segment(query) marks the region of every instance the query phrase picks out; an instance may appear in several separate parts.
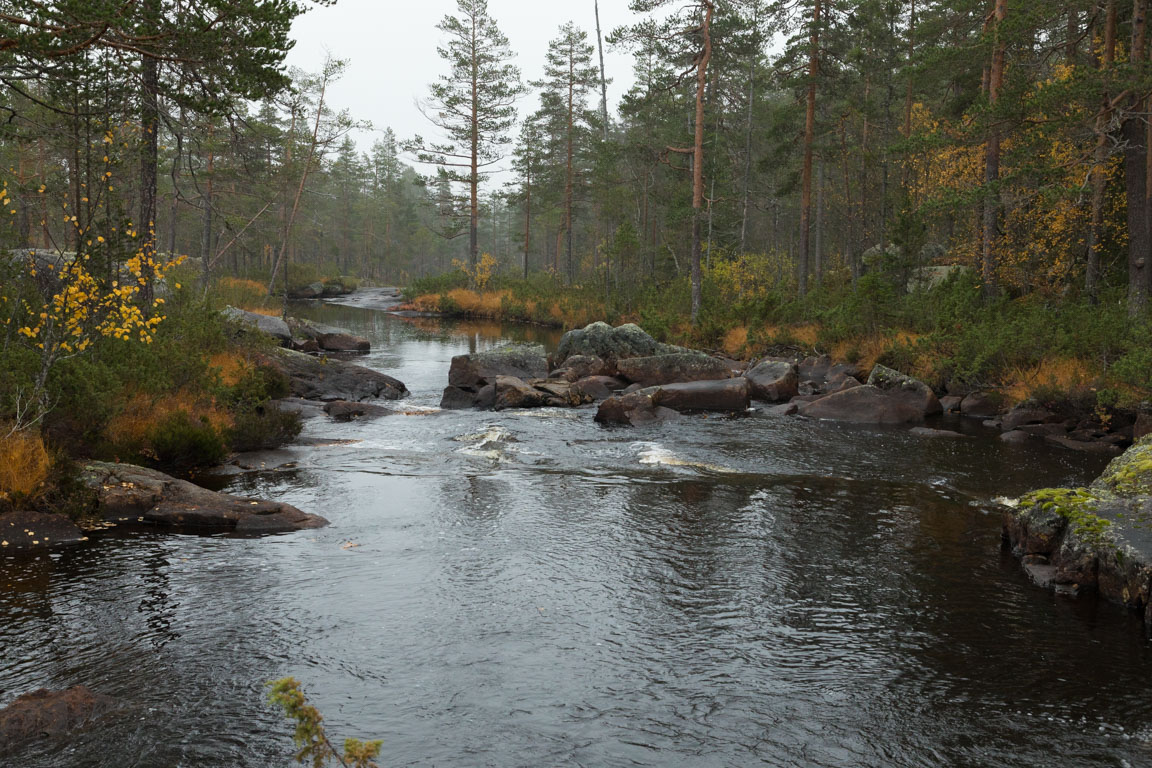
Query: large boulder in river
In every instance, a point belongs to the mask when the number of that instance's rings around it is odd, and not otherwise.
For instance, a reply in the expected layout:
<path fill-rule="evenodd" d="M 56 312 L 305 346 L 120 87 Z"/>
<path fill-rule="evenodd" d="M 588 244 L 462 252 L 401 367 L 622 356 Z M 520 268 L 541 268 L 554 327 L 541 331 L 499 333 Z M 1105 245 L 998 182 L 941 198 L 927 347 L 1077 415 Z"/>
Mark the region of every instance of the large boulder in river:
<path fill-rule="evenodd" d="M 46 513 L 19 510 L 0 515 L 0 552 L 19 550 L 42 549 L 57 545 L 78 542 L 84 539 L 83 533 L 67 516 L 57 513 Z"/>
<path fill-rule="evenodd" d="M 919 380 L 895 370 L 878 364 L 873 369 L 866 384 L 879 388 L 889 396 L 907 403 L 910 407 L 921 410 L 923 417 L 944 412 L 939 400 L 931 388 Z"/>
<path fill-rule="evenodd" d="M 286 349 L 278 349 L 264 359 L 267 363 L 283 373 L 290 379 L 291 395 L 308 400 L 332 401 L 341 400 L 356 402 L 378 398 L 397 400 L 407 395 L 408 391 L 403 383 L 392 377 L 375 370 L 329 358 L 319 358 Z"/>
<path fill-rule="evenodd" d="M 667 384 L 659 387 L 653 397 L 656 405 L 673 409 L 679 412 L 714 411 L 721 412 L 739 412 L 747 409 L 750 403 L 751 386 L 748 380 L 742 377 L 723 380 L 714 380 Z"/>
<path fill-rule="evenodd" d="M 255 313 L 229 306 L 221 312 L 224 317 L 246 327 L 269 335 L 275 338 L 282 344 L 289 344 L 292 339 L 292 332 L 288 325 L 282 318 Z"/>
<path fill-rule="evenodd" d="M 594 356 L 614 366 L 619 360 L 686 351 L 682 348 L 664 344 L 657 341 L 635 324 L 625 324 L 615 328 L 603 322 L 596 322 L 585 327 L 567 332 L 560 341 L 554 357 L 556 366 L 562 366 L 573 355 Z"/>
<path fill-rule="evenodd" d="M 612 396 L 615 392 L 625 388 L 625 383 L 615 377 L 605 376 L 590 376 L 577 380 L 572 386 L 594 401 L 602 401 Z"/>
<path fill-rule="evenodd" d="M 96 494 L 97 512 L 104 520 L 121 523 L 142 523 L 177 529 L 195 529 L 255 534 L 276 533 L 318 528 L 329 524 L 326 519 L 302 511 L 285 503 L 247 498 L 214 492 L 154 470 L 127 464 L 92 462 L 83 468 L 81 478 L 84 484 Z"/>
<path fill-rule="evenodd" d="M 658 388 L 648 388 L 634 392 L 611 397 L 600 404 L 595 421 L 602 424 L 630 425 L 634 426 L 678 419 L 680 415 L 677 411 L 657 405 L 654 398 Z"/>
<path fill-rule="evenodd" d="M 699 352 L 689 351 L 643 357 L 620 359 L 616 364 L 619 374 L 629 381 L 640 384 L 644 387 L 683 382 L 705 381 L 731 378 L 732 372 L 727 363 Z"/>
<path fill-rule="evenodd" d="M 673 414 L 697 412 L 738 412 L 747 409 L 750 401 L 750 385 L 744 377 L 730 379 L 677 383 L 645 388 L 632 392 L 613 396 L 601 403 L 596 418 L 597 422 L 607 424 L 626 424 L 635 425 L 674 418 Z"/>
<path fill-rule="evenodd" d="M 544 406 L 548 398 L 547 394 L 531 386 L 522 380 L 512 376 L 496 376 L 493 382 L 496 396 L 494 410 L 500 410 L 518 408 L 534 408 Z"/>
<path fill-rule="evenodd" d="M 332 352 L 350 352 L 364 353 L 370 351 L 372 344 L 365 338 L 356 336 L 346 329 L 335 327 L 300 319 L 290 318 L 288 323 L 295 338 L 305 345 L 309 341 L 314 341 L 317 349 Z M 300 351 L 308 351 L 302 347 Z"/>
<path fill-rule="evenodd" d="M 924 410 L 873 385 L 862 385 L 821 397 L 800 406 L 799 414 L 811 418 L 867 424 L 911 424 L 924 422 L 925 416 Z"/>
<path fill-rule="evenodd" d="M 597 376 L 609 376 L 615 374 L 615 367 L 595 355 L 572 355 L 565 360 L 562 367 L 553 371 L 549 377 L 556 379 L 562 379 L 574 382 L 585 378 Z"/>
<path fill-rule="evenodd" d="M 752 398 L 772 402 L 785 402 L 798 395 L 799 376 L 797 366 L 791 362 L 774 360 L 766 360 L 759 363 L 743 375 L 750 383 Z"/>
<path fill-rule="evenodd" d="M 453 357 L 449 373 L 449 386 L 476 389 L 494 381 L 497 376 L 510 376 L 524 380 L 536 378 L 545 378 L 548 374 L 548 363 L 544 347 L 538 344 L 510 344 L 480 352 Z"/>
<path fill-rule="evenodd" d="M 60 736 L 85 725 L 91 720 L 109 711 L 114 703 L 113 699 L 93 692 L 85 686 L 80 685 L 61 691 L 42 689 L 21 695 L 0 711 L 0 755 L 22 743 L 43 736 Z"/>

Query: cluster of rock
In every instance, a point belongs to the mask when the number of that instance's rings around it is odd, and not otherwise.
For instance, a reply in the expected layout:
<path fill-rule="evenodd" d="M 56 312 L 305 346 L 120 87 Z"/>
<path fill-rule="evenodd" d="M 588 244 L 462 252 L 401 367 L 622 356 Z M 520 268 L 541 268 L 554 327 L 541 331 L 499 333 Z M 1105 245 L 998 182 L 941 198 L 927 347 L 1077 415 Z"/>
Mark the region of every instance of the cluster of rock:
<path fill-rule="evenodd" d="M 1018 404 L 1006 413 L 1001 413 L 1002 400 L 991 393 L 977 392 L 964 396 L 947 396 L 941 399 L 946 411 L 981 420 L 986 427 L 1001 429 L 1001 441 L 1018 444 L 1042 441 L 1053 446 L 1076 451 L 1118 456 L 1137 439 L 1152 431 L 1152 419 L 1144 414 L 1135 415 L 1111 414 L 1107 420 L 1052 408 L 1031 400 Z"/>
<path fill-rule="evenodd" d="M 631 396 L 649 387 L 666 389 L 664 411 L 699 410 L 739 411 L 748 407 L 747 384 L 735 386 L 710 383 L 734 377 L 733 362 L 659 342 L 632 323 L 613 328 L 602 321 L 565 334 L 551 359 L 540 344 L 514 344 L 453 358 L 441 404 L 442 408 L 489 408 L 574 407 L 602 400 L 599 414 L 610 414 L 619 409 L 623 397 L 630 403 L 639 399 Z M 601 421 L 616 421 L 598 416 Z"/>
<path fill-rule="evenodd" d="M 295 318 L 282 318 L 255 313 L 233 307 L 227 307 L 223 312 L 225 317 L 243 326 L 271 336 L 283 347 L 297 351 L 315 355 L 326 353 L 368 353 L 372 347 L 366 338 L 356 336 L 344 329 Z"/>
<path fill-rule="evenodd" d="M 1152 437 L 1144 437 L 1109 464 L 1103 474 L 1087 488 L 1037 490 L 1005 506 L 1003 534 L 1005 541 L 1037 584 L 1073 594 L 1088 590 L 1140 612 L 1148 626 L 1152 630 Z"/>
<path fill-rule="evenodd" d="M 289 290 L 288 297 L 292 299 L 302 300 L 317 299 L 328 297 L 344 296 L 352 293 L 355 289 L 349 286 L 349 279 L 328 280 L 323 282 L 319 281 Z"/>

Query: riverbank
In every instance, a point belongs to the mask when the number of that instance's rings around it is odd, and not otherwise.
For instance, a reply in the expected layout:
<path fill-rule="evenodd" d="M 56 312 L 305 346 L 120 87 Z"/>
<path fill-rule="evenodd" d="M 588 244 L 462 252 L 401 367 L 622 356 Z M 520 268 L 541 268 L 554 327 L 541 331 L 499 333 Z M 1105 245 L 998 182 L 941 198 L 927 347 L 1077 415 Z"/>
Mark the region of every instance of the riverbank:
<path fill-rule="evenodd" d="M 754 282 L 741 288 L 722 274 L 707 282 L 700 322 L 692 326 L 687 281 L 678 281 L 632 293 L 607 291 L 601 286 L 567 287 L 545 278 L 501 281 L 481 292 L 468 289 L 456 274 L 415 282 L 404 291 L 409 310 L 512 322 L 529 321 L 569 330 L 599 319 L 615 325 L 634 321 L 660 341 L 710 351 L 745 361 L 771 357 L 807 358 L 825 356 L 868 372 L 877 363 L 925 381 L 939 396 L 964 398 L 978 392 L 996 405 L 989 418 L 1026 401 L 1082 421 L 1133 423 L 1152 394 L 1152 356 L 1146 319 L 1129 320 L 1121 301 L 1103 301 L 1096 306 L 1061 297 L 1007 297 L 986 305 L 974 276 L 961 271 L 941 282 L 906 293 L 883 275 L 868 275 L 856 284 L 829 284 L 817 287 L 804 302 Z"/>

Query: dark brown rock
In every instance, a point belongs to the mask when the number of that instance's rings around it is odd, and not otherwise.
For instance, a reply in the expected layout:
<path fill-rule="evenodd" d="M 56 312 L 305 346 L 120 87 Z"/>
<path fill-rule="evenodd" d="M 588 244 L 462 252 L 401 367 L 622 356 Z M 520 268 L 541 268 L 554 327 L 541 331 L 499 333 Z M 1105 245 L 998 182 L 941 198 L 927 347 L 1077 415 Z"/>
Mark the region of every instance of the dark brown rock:
<path fill-rule="evenodd" d="M 305 399 L 327 401 L 341 400 L 357 402 L 377 398 L 396 400 L 406 396 L 408 392 L 404 384 L 392 377 L 371 369 L 338 360 L 317 358 L 287 349 L 276 349 L 262 360 L 289 377 L 292 395 Z"/>
<path fill-rule="evenodd" d="M 305 513 L 286 503 L 253 499 L 214 492 L 154 470 L 132 465 L 93 462 L 84 467 L 82 481 L 96 493 L 99 515 L 110 522 L 151 524 L 179 529 L 194 528 L 254 533 L 286 532 L 323 527 L 329 522 L 321 517 Z"/>
<path fill-rule="evenodd" d="M 1142 411 L 1137 414 L 1133 427 L 1132 439 L 1135 441 L 1149 434 L 1152 434 L 1152 413 Z"/>
<path fill-rule="evenodd" d="M 573 382 L 590 377 L 603 376 L 613 376 L 616 372 L 615 366 L 596 356 L 586 355 L 573 355 L 566 360 L 563 367 L 552 372 L 548 378 L 561 379 Z"/>
<path fill-rule="evenodd" d="M 699 352 L 683 352 L 646 357 L 632 358 L 619 360 L 616 365 L 617 371 L 623 378 L 646 387 L 678 383 L 726 379 L 731 377 L 732 372 L 729 366 L 722 361 Z"/>
<path fill-rule="evenodd" d="M 367 339 L 344 333 L 322 333 L 317 335 L 316 342 L 322 350 L 336 352 L 354 352 L 365 353 L 371 351 L 371 344 Z"/>
<path fill-rule="evenodd" d="M 93 692 L 85 686 L 80 685 L 63 691 L 53 691 L 42 689 L 20 696 L 0 712 L 0 754 L 20 744 L 42 736 L 59 736 L 81 727 L 110 710 L 115 702 L 110 698 Z"/>
<path fill-rule="evenodd" d="M 495 389 L 495 402 L 493 406 L 495 410 L 500 410 L 518 408 L 534 408 L 544 406 L 547 401 L 547 395 L 519 378 L 508 376 L 497 376 L 493 382 Z"/>
<path fill-rule="evenodd" d="M 999 395 L 985 392 L 973 392 L 964 397 L 960 405 L 960 413 L 971 418 L 988 419 L 998 416 L 1002 408 L 1003 402 Z"/>
<path fill-rule="evenodd" d="M 548 363 L 543 347 L 537 344 L 511 344 L 482 352 L 457 356 L 452 359 L 449 375 L 449 385 L 474 390 L 493 382 L 497 376 L 508 376 L 523 380 L 547 377 Z"/>
<path fill-rule="evenodd" d="M 1120 446 L 1103 442 L 1087 442 L 1079 441 L 1063 436 L 1046 436 L 1045 440 L 1050 444 L 1059 447 L 1080 452 L 1107 455 L 1118 456 L 1125 451 Z"/>
<path fill-rule="evenodd" d="M 770 402 L 785 402 L 798 395 L 799 378 L 797 366 L 790 362 L 767 360 L 759 363 L 744 374 L 751 386 L 751 394 L 754 399 Z"/>
<path fill-rule="evenodd" d="M 550 407 L 577 407 L 592 402 L 592 398 L 585 393 L 582 389 L 567 381 L 552 379 L 539 382 L 531 382 L 534 388 L 545 395 L 545 403 Z"/>
<path fill-rule="evenodd" d="M 83 533 L 69 518 L 62 514 L 30 511 L 14 511 L 0 515 L 0 552 L 47 548 L 52 546 L 78 542 L 84 539 Z"/>
<path fill-rule="evenodd" d="M 393 412 L 384 407 L 365 403 L 356 403 L 345 401 L 332 401 L 325 404 L 324 411 L 336 421 L 346 422 L 354 420 L 369 420 L 388 415 Z"/>
<path fill-rule="evenodd" d="M 1022 444 L 1030 442 L 1034 437 L 1026 432 L 1018 430 L 1007 432 L 1005 432 L 1000 435 L 1000 441 L 1011 444 Z"/>
<path fill-rule="evenodd" d="M 906 398 L 896 397 L 874 385 L 864 385 L 828 395 L 799 407 L 800 415 L 812 418 L 867 424 L 911 424 L 923 422 L 925 418 L 924 405 L 917 405 Z"/>
<path fill-rule="evenodd" d="M 921 412 L 922 417 L 939 414 L 943 410 L 939 401 L 932 389 L 922 382 L 912 377 L 881 365 L 876 365 L 868 377 L 867 385 L 879 388 L 890 398 L 896 399 Z"/>
<path fill-rule="evenodd" d="M 591 376 L 578 380 L 573 384 L 574 388 L 578 389 L 594 401 L 602 401 L 612 396 L 617 391 L 624 388 L 624 383 L 614 377 L 604 376 Z"/>
<path fill-rule="evenodd" d="M 959 438 L 968 439 L 970 436 L 957 432 L 949 430 L 935 429 L 924 427 L 915 427 L 909 430 L 910 433 L 921 437 L 951 439 Z"/>
<path fill-rule="evenodd" d="M 658 387 L 652 399 L 655 405 L 672 409 L 679 412 L 709 411 L 732 412 L 744 411 L 749 407 L 751 395 L 750 383 L 746 378 L 739 377 L 731 379 L 668 384 Z"/>
<path fill-rule="evenodd" d="M 447 386 L 443 393 L 440 405 L 441 409 L 452 410 L 468 409 L 475 407 L 477 402 L 477 397 L 476 393 L 467 391 L 459 387 L 451 386 Z"/>
<path fill-rule="evenodd" d="M 614 424 L 633 425 L 640 422 L 656 420 L 655 410 L 656 406 L 653 400 L 654 388 L 611 397 L 601 403 L 598 409 L 595 421 L 602 424 Z"/>
<path fill-rule="evenodd" d="M 945 413 L 950 413 L 959 412 L 963 398 L 955 395 L 951 395 L 940 398 L 941 405 Z"/>
<path fill-rule="evenodd" d="M 1023 404 L 1014 408 L 1002 418 L 1002 430 L 1009 431 L 1028 425 L 1059 423 L 1062 419 L 1058 415 L 1044 408 Z"/>

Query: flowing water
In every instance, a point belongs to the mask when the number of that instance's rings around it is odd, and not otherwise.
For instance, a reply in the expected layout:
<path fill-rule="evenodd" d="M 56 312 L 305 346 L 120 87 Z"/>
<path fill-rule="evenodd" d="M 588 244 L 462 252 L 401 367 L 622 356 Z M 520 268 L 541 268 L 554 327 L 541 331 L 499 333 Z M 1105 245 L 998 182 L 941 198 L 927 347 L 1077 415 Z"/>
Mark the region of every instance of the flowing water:
<path fill-rule="evenodd" d="M 600 429 L 591 411 L 434 412 L 452 356 L 515 338 L 555 344 L 557 335 L 537 329 L 406 320 L 364 309 L 323 306 L 305 312 L 373 339 L 374 351 L 361 361 L 402 379 L 413 393 L 391 416 L 362 424 L 309 420 L 305 435 L 354 443 L 293 449 L 290 467 L 225 476 L 216 483 L 234 492 L 282 499 L 333 521 L 327 529 L 259 539 L 142 534 L 107 535 L 75 548 L 28 558 L 0 558 L 0 705 L 33 688 L 84 684 L 116 698 L 120 708 L 76 735 L 34 743 L 0 760 L 12 768 L 286 766 L 291 762 L 290 724 L 263 703 L 265 681 L 290 675 L 302 681 L 333 735 L 384 739 L 383 766 L 1152 766 L 1152 655 L 1138 618 L 1108 603 L 1059 597 L 1030 585 L 1017 564 L 1000 550 L 1000 517 L 992 499 L 1048 484 L 1083 483 L 1101 470 L 1101 460 L 1035 447 L 1005 446 L 976 426 L 970 440 L 945 440 L 754 414 L 742 419 L 700 418 L 644 429 Z"/>

